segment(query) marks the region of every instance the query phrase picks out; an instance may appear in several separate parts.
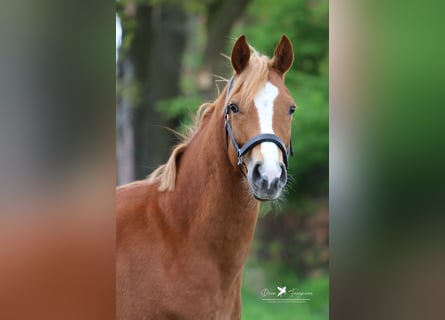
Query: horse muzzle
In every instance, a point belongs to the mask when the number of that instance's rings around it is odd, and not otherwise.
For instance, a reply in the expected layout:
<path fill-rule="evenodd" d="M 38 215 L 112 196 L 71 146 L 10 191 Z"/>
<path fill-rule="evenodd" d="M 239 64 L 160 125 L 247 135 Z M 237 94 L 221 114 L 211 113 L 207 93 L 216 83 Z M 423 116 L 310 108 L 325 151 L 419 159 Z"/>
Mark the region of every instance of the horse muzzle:
<path fill-rule="evenodd" d="M 259 161 L 254 163 L 248 171 L 247 179 L 252 192 L 255 198 L 262 201 L 269 201 L 277 199 L 280 195 L 282 190 L 286 184 L 287 180 L 287 172 L 285 166 L 282 164 L 278 164 L 274 166 L 265 166 L 263 162 Z"/>

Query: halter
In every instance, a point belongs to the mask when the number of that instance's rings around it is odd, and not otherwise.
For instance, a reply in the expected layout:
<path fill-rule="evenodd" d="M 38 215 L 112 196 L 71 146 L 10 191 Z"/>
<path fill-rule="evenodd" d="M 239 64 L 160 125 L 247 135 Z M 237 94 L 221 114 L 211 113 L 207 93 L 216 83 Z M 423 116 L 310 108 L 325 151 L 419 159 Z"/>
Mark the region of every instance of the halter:
<path fill-rule="evenodd" d="M 237 153 L 238 160 L 237 164 L 241 171 L 244 164 L 243 160 L 243 156 L 257 145 L 263 142 L 272 142 L 281 150 L 286 170 L 288 169 L 288 158 L 293 155 L 292 141 L 290 138 L 289 150 L 287 150 L 284 143 L 277 135 L 268 133 L 260 134 L 255 136 L 250 139 L 240 148 L 235 138 L 230 124 L 229 119 L 230 108 L 228 104 L 228 99 L 230 91 L 232 87 L 234 77 L 232 76 L 229 81 L 225 99 L 225 118 L 226 140 L 228 145 L 227 136 L 230 137 L 231 142 Z"/>

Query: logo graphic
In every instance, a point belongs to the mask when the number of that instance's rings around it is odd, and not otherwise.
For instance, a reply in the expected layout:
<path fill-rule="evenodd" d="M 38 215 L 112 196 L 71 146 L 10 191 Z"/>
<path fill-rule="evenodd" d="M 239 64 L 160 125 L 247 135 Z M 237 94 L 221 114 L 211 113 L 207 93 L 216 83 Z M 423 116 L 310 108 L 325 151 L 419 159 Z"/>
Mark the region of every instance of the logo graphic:
<path fill-rule="evenodd" d="M 278 292 L 270 290 L 267 288 L 262 289 L 260 292 L 261 300 L 270 303 L 306 303 L 311 300 L 312 292 L 308 292 L 297 288 L 292 288 L 288 290 L 286 286 L 276 286 Z"/>
<path fill-rule="evenodd" d="M 280 291 L 279 292 L 277 296 L 278 297 L 283 296 L 281 295 L 286 294 L 286 288 L 285 286 L 281 288 L 279 287 L 276 288 Z"/>

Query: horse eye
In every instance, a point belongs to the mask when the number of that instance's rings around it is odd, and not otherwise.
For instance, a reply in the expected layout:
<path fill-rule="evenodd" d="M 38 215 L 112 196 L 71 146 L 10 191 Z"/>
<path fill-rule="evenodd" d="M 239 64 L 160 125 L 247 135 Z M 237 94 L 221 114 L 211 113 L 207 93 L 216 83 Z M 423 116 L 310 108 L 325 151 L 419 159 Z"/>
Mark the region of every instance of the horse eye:
<path fill-rule="evenodd" d="M 292 105 L 289 110 L 289 113 L 290 115 L 294 113 L 296 109 L 296 106 L 294 105 Z"/>
<path fill-rule="evenodd" d="M 240 111 L 238 105 L 234 103 L 231 103 L 229 106 L 231 111 L 234 113 L 238 113 Z"/>

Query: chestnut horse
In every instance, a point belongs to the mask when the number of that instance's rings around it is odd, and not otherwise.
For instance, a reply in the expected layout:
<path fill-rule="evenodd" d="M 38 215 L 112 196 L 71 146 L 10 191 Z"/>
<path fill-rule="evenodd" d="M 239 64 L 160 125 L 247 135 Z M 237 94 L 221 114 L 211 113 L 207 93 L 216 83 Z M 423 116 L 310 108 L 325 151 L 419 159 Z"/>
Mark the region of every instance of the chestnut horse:
<path fill-rule="evenodd" d="M 287 180 L 287 163 L 291 147 L 291 119 L 296 106 L 284 82 L 284 76 L 293 63 L 293 50 L 289 39 L 283 35 L 271 59 L 250 48 L 244 35 L 237 39 L 232 51 L 231 58 L 234 74 L 220 96 L 213 102 L 201 106 L 195 129 L 173 151 L 167 163 L 154 171 L 148 179 L 119 187 L 117 193 L 117 319 L 165 319 L 241 319 L 241 279 L 243 266 L 251 244 L 258 216 L 259 201 L 277 200 Z"/>

